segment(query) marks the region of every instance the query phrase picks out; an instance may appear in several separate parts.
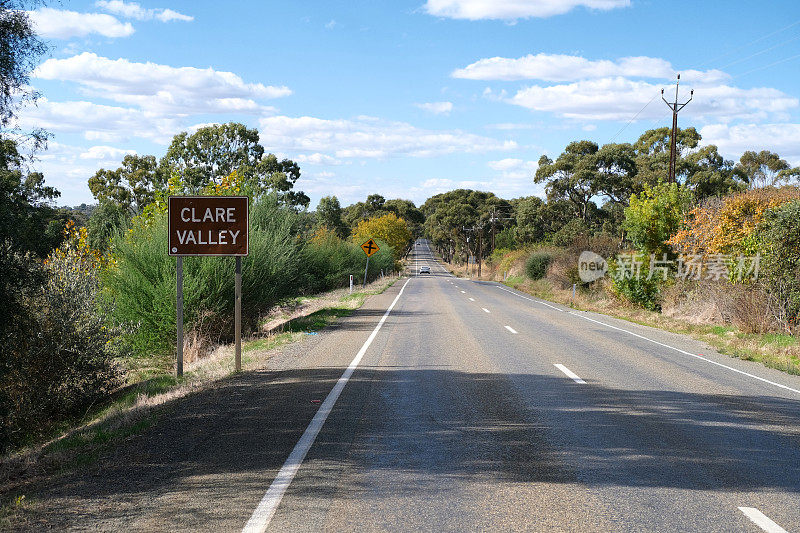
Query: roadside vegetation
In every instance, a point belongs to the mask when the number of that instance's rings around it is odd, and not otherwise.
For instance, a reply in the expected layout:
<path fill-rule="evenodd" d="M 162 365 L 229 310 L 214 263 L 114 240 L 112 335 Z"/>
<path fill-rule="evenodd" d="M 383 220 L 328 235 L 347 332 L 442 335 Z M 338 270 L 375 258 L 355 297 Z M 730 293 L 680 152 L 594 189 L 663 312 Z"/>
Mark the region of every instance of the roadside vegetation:
<path fill-rule="evenodd" d="M 250 202 L 250 254 L 243 262 L 243 318 L 246 358 L 314 331 L 352 310 L 364 294 L 315 309 L 307 303 L 317 295 L 369 282 L 399 273 L 416 237 L 425 236 L 454 271 L 500 280 L 545 298 L 701 336 L 721 350 L 799 374 L 800 292 L 800 171 L 772 151 L 746 151 L 736 162 L 727 160 L 692 127 L 677 131 L 676 183 L 667 183 L 671 133 L 666 127 L 645 131 L 634 142 L 600 145 L 590 140 L 571 141 L 557 157 L 541 156 L 530 184 L 544 187 L 545 197 L 501 198 L 490 192 L 460 189 L 434 195 L 418 207 L 410 200 L 373 195 L 344 207 L 335 195 L 323 197 L 312 211 L 309 196 L 295 188 L 302 171 L 294 160 L 278 158 L 260 143 L 259 131 L 238 123 L 214 124 L 176 134 L 163 154 L 133 154 L 85 179 L 97 203 L 58 208 L 59 194 L 35 168 L 35 155 L 45 147 L 49 135 L 41 130 L 23 131 L 11 126 L 20 106 L 35 100 L 27 79 L 46 49 L 34 33 L 22 2 L 0 2 L 0 18 L 10 30 L 0 38 L 0 62 L 4 65 L 0 96 L 0 333 L 0 454 L 43 444 L 69 430 L 106 412 L 187 384 L 175 381 L 176 264 L 167 254 L 167 200 L 170 195 L 244 195 Z M 185 258 L 185 351 L 190 368 L 228 368 L 222 353 L 233 337 L 233 258 L 192 258 Z M 606 276 L 590 282 L 581 279 L 578 260 L 584 250 L 605 258 Z M 299 301 L 306 311 L 287 320 L 278 335 L 274 321 Z M 365 279 L 362 243 L 374 238 L 381 250 L 370 259 Z M 105 440 L 113 428 L 86 438 Z"/>
<path fill-rule="evenodd" d="M 588 141 L 570 143 L 555 161 L 542 157 L 534 180 L 544 184 L 548 198 L 530 197 L 506 201 L 487 193 L 462 190 L 435 196 L 422 205 L 427 232 L 439 254 L 457 274 L 478 277 L 479 265 L 482 278 L 502 281 L 540 297 L 587 310 L 592 310 L 699 337 L 724 353 L 761 363 L 791 373 L 800 374 L 800 276 L 800 187 L 796 186 L 800 172 L 773 152 L 745 152 L 737 163 L 723 159 L 713 146 L 700 147 L 700 136 L 692 127 L 678 132 L 677 183 L 666 183 L 670 135 L 666 128 L 645 132 L 636 143 L 600 147 Z M 593 281 L 581 279 L 578 257 L 586 250 L 606 260 L 607 274 Z"/>

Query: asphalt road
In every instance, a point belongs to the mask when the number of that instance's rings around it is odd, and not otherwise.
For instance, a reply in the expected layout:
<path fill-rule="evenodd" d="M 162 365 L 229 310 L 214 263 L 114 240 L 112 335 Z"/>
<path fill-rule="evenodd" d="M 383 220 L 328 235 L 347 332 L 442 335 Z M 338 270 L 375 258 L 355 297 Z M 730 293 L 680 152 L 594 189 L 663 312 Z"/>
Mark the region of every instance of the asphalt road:
<path fill-rule="evenodd" d="M 269 369 L 236 376 L 211 389 L 179 401 L 154 429 L 130 442 L 86 472 L 64 477 L 41 493 L 42 513 L 31 527 L 140 531 L 160 530 L 273 531 L 800 531 L 800 378 L 714 353 L 706 346 L 687 337 L 542 302 L 498 284 L 457 279 L 435 263 L 425 241 L 415 247 L 417 266 L 428 264 L 434 273 L 400 281 L 384 294 L 371 298 L 360 312 L 273 360 Z"/>

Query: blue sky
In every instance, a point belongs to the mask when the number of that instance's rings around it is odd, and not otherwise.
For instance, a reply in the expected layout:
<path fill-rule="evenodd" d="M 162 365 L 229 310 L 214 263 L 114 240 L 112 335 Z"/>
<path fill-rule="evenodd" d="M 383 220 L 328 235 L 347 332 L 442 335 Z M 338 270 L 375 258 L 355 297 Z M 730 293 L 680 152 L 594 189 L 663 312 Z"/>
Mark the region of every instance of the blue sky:
<path fill-rule="evenodd" d="M 238 121 L 259 129 L 266 150 L 299 161 L 303 175 L 295 186 L 311 195 L 313 207 L 322 196 L 337 195 L 344 206 L 374 193 L 422 202 L 433 194 L 460 187 L 488 190 L 506 198 L 544 193 L 532 180 L 540 155 L 557 156 L 571 140 L 589 139 L 599 143 L 634 141 L 643 130 L 671 124 L 669 111 L 659 97 L 662 86 L 673 95 L 675 73 L 682 73 L 682 99 L 694 88 L 695 98 L 680 114 L 680 126 L 697 126 L 705 144 L 716 144 L 727 158 L 737 159 L 745 149 L 769 149 L 800 165 L 800 1 L 710 2 L 635 0 L 452 0 L 307 2 L 63 1 L 30 14 L 52 49 L 30 80 L 44 98 L 21 113 L 22 126 L 43 126 L 55 135 L 37 164 L 49 183 L 62 191 L 61 205 L 94 201 L 85 183 L 98 168 L 116 168 L 126 153 L 163 155 L 172 136 L 208 123 Z"/>

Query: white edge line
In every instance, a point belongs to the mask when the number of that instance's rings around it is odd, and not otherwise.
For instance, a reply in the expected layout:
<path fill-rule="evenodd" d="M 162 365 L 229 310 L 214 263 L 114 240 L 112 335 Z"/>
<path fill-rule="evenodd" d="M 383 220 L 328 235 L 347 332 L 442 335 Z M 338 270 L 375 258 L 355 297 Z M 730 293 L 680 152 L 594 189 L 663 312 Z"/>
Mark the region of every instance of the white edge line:
<path fill-rule="evenodd" d="M 786 533 L 788 532 L 756 508 L 750 507 L 738 507 L 739 510 L 746 515 L 749 519 L 763 530 L 769 533 Z"/>
<path fill-rule="evenodd" d="M 586 382 L 568 368 L 562 364 L 555 364 L 553 365 L 570 378 L 577 383 L 581 384 L 585 384 Z"/>
<path fill-rule="evenodd" d="M 518 332 L 511 327 L 507 325 L 503 326 L 509 331 L 514 334 L 518 334 Z"/>
<path fill-rule="evenodd" d="M 306 455 L 316 438 L 342 391 L 395 305 L 403 293 L 405 288 L 412 278 L 409 278 L 405 283 L 368 338 L 342 375 L 329 393 L 297 443 L 243 529 L 243 533 L 264 532 L 268 526 L 278 507 L 285 492 L 288 488 Z"/>
<path fill-rule="evenodd" d="M 686 351 L 632 332 L 628 330 L 611 325 L 571 311 L 566 311 L 541 301 L 526 297 L 515 292 L 496 285 L 500 289 L 510 293 L 521 298 L 545 305 L 557 310 L 604 326 L 612 329 L 617 330 L 647 341 L 709 363 L 772 385 L 795 393 L 800 395 L 800 390 L 775 382 L 704 357 L 698 354 L 694 354 Z"/>
<path fill-rule="evenodd" d="M 487 308 L 482 308 L 483 311 L 487 313 L 491 313 L 490 312 Z"/>
<path fill-rule="evenodd" d="M 498 285 L 494 285 L 499 289 L 524 299 L 543 305 L 561 312 L 569 312 L 549 304 L 545 302 L 535 299 L 527 297 L 505 288 Z"/>
<path fill-rule="evenodd" d="M 674 350 L 678 352 L 709 363 L 752 378 L 772 385 L 795 393 L 800 394 L 800 390 L 795 389 L 787 386 L 732 367 L 709 359 L 698 354 L 694 354 L 678 348 L 660 342 L 612 325 L 578 314 L 570 312 L 574 316 L 617 330 L 658 345 L 664 347 Z"/>

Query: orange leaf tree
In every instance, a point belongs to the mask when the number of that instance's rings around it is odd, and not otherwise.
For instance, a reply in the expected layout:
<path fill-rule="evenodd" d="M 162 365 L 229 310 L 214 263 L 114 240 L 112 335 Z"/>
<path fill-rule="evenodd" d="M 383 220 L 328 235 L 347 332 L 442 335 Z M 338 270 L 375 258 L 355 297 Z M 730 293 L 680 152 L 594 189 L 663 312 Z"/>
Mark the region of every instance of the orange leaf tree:
<path fill-rule="evenodd" d="M 800 188 L 792 186 L 778 188 L 770 187 L 755 189 L 721 198 L 713 198 L 688 213 L 684 221 L 684 228 L 671 237 L 667 242 L 679 253 L 690 254 L 726 254 L 739 253 L 752 254 L 756 252 L 756 243 L 750 238 L 764 219 L 765 213 L 770 209 L 800 199 Z"/>

